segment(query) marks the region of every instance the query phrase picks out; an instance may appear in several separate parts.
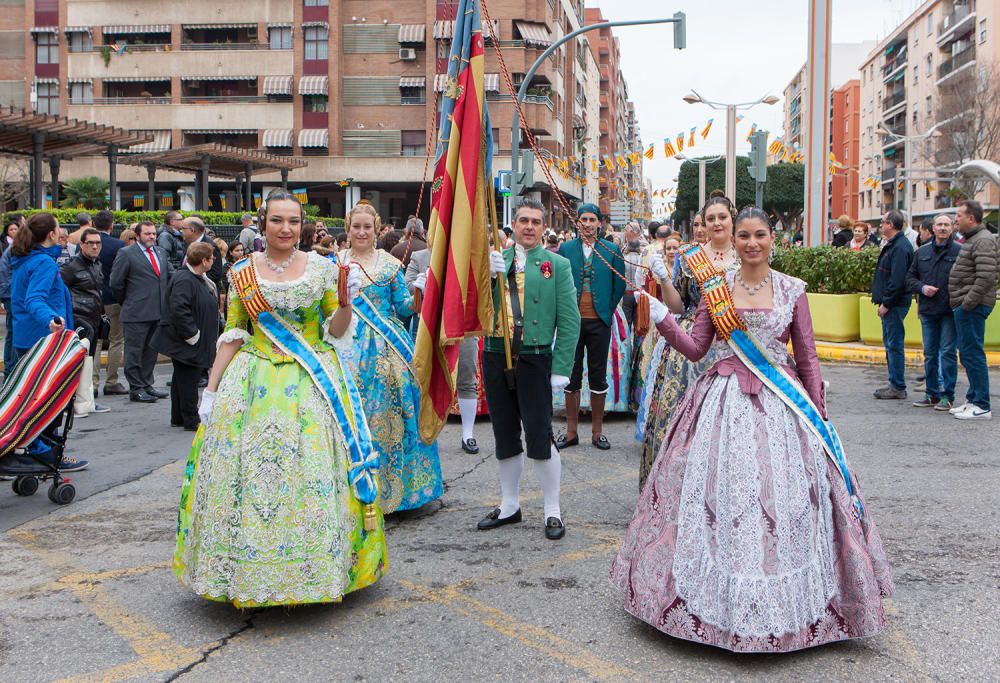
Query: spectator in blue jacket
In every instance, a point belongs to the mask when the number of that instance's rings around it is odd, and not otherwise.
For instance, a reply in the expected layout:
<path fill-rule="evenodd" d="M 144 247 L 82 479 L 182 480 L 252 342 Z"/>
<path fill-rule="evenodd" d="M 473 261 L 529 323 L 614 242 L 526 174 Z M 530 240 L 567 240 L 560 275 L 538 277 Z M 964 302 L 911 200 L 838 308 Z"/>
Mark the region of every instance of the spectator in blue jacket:
<path fill-rule="evenodd" d="M 3 347 L 4 379 L 11 372 L 13 365 L 13 322 L 10 297 L 10 283 L 11 277 L 10 260 L 11 256 L 10 247 L 17 232 L 23 226 L 24 220 L 22 214 L 11 214 L 6 220 L 3 232 L 0 236 L 0 304 L 4 308 L 5 322 L 5 330 Z"/>
<path fill-rule="evenodd" d="M 913 246 L 904 233 L 905 219 L 901 212 L 893 210 L 885 213 L 881 224 L 884 246 L 878 258 L 872 289 L 872 302 L 878 305 L 878 314 L 882 321 L 882 333 L 888 368 L 888 385 L 875 391 L 874 396 L 879 399 L 906 399 L 904 336 L 904 321 L 912 302 L 912 294 L 905 284 L 914 253 Z"/>
<path fill-rule="evenodd" d="M 957 377 L 956 327 L 949 301 L 948 279 L 961 247 L 953 238 L 954 227 L 950 216 L 942 214 L 933 219 L 931 229 L 934 237 L 918 249 L 910 267 L 907 278 L 907 288 L 918 297 L 918 313 L 921 320 L 926 388 L 924 398 L 912 405 L 919 407 L 932 407 L 942 412 L 952 408 Z"/>

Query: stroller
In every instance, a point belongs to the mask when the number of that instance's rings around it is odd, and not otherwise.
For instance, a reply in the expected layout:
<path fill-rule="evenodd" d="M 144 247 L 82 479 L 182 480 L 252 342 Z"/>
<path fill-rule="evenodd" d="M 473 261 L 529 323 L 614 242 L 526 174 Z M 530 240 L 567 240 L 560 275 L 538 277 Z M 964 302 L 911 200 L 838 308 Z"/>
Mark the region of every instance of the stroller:
<path fill-rule="evenodd" d="M 60 473 L 67 437 L 73 425 L 73 404 L 87 352 L 86 346 L 77 333 L 66 330 L 46 336 L 36 343 L 20 361 L 0 389 L 0 475 L 15 476 L 12 488 L 17 495 L 32 496 L 38 489 L 40 481 L 52 481 L 48 495 L 52 502 L 62 505 L 72 502 L 76 493 L 75 487 Z"/>

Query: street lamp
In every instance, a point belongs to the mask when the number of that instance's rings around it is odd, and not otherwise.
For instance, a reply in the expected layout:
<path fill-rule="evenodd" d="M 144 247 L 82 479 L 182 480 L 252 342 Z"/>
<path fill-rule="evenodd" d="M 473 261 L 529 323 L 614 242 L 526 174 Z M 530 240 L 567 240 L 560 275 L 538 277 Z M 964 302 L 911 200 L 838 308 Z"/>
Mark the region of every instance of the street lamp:
<path fill-rule="evenodd" d="M 706 200 L 706 167 L 707 163 L 713 163 L 723 158 L 725 155 L 719 155 L 714 157 L 693 159 L 685 155 L 681 154 L 674 158 L 697 163 L 699 167 L 699 194 L 698 207 L 704 207 Z"/>
<path fill-rule="evenodd" d="M 704 104 L 712 109 L 725 109 L 727 118 L 726 123 L 726 195 L 732 202 L 736 203 L 736 113 L 738 109 L 749 109 L 759 104 L 773 105 L 779 101 L 778 97 L 771 95 L 765 96 L 753 101 L 740 103 L 725 103 L 709 101 L 692 89 L 691 93 L 681 99 L 690 104 Z"/>
<path fill-rule="evenodd" d="M 928 139 L 939 134 L 938 129 L 941 123 L 936 124 L 922 134 L 914 135 L 901 135 L 890 130 L 884 121 L 880 121 L 875 131 L 884 137 L 892 138 L 893 142 L 904 140 L 904 203 L 907 222 L 912 226 L 911 199 L 912 195 L 911 180 L 911 160 L 912 148 L 911 141 L 915 142 Z"/>

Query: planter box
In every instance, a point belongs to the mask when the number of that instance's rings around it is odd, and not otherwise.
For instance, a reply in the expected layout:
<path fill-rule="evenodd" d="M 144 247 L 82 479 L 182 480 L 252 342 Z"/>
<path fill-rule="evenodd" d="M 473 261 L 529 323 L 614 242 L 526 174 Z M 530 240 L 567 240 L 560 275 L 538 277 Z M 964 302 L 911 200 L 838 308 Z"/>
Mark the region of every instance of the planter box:
<path fill-rule="evenodd" d="M 870 345 L 882 346 L 882 339 L 881 320 L 877 314 L 877 306 L 871 303 L 870 295 L 858 295 L 860 336 L 863 342 Z M 917 313 L 917 305 L 914 300 L 904 321 L 905 337 L 905 345 L 911 347 L 922 348 L 922 335 L 920 322 Z"/>
<path fill-rule="evenodd" d="M 835 294 L 807 293 L 811 318 L 815 337 L 819 341 L 842 342 L 857 341 L 860 337 L 860 330 L 857 299 L 857 294 Z"/>
<path fill-rule="evenodd" d="M 985 332 L 985 350 L 1000 351 L 1000 303 L 999 301 L 986 321 Z"/>

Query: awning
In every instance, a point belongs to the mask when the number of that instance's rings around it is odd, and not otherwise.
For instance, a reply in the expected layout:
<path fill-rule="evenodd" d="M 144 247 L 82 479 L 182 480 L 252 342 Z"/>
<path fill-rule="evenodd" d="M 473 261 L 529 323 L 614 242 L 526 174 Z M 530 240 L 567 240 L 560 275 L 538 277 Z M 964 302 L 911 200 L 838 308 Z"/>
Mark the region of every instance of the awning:
<path fill-rule="evenodd" d="M 287 75 L 285 76 L 265 76 L 263 83 L 263 95 L 292 95 L 292 86 L 293 76 Z"/>
<path fill-rule="evenodd" d="M 171 29 L 170 25 L 112 25 L 112 26 L 102 26 L 102 32 L 106 34 L 151 34 L 170 33 Z"/>
<path fill-rule="evenodd" d="M 198 135 L 232 135 L 253 134 L 257 134 L 257 129 L 244 129 L 185 129 L 181 131 L 185 134 Z"/>
<path fill-rule="evenodd" d="M 321 76 L 304 76 L 300 79 L 298 91 L 300 95 L 328 95 L 328 89 L 329 77 L 325 75 Z"/>
<path fill-rule="evenodd" d="M 484 92 L 499 92 L 500 88 L 499 86 L 500 82 L 499 74 L 486 73 L 484 76 Z"/>
<path fill-rule="evenodd" d="M 544 24 L 524 21 L 514 21 L 515 25 L 526 44 L 538 47 L 548 47 L 552 42 L 547 28 Z"/>
<path fill-rule="evenodd" d="M 292 22 L 277 22 L 273 23 L 268 23 L 268 28 L 290 28 L 293 26 Z"/>
<path fill-rule="evenodd" d="M 117 77 L 106 77 L 102 79 L 104 83 L 137 82 L 169 82 L 171 79 L 167 76 L 121 76 Z"/>
<path fill-rule="evenodd" d="M 150 131 L 135 131 L 138 132 L 153 135 L 154 138 L 152 142 L 132 146 L 126 150 L 129 153 L 143 153 L 162 152 L 171 149 L 172 145 L 171 130 L 152 130 Z"/>
<path fill-rule="evenodd" d="M 426 87 L 426 78 L 422 76 L 420 77 L 400 77 L 399 88 L 422 88 Z"/>
<path fill-rule="evenodd" d="M 398 40 L 399 44 L 423 44 L 426 40 L 426 26 L 423 24 L 415 24 L 413 25 L 401 25 L 399 29 Z"/>
<path fill-rule="evenodd" d="M 445 88 L 447 82 L 448 76 L 447 74 L 436 74 L 434 82 L 434 92 L 443 92 Z"/>
<path fill-rule="evenodd" d="M 308 21 L 301 24 L 303 28 L 320 28 L 329 29 L 329 25 L 328 22 L 316 21 Z"/>
<path fill-rule="evenodd" d="M 68 34 L 75 33 L 83 33 L 92 34 L 92 29 L 88 26 L 68 26 L 63 29 L 64 33 Z"/>
<path fill-rule="evenodd" d="M 329 133 L 328 129 L 301 129 L 299 136 L 299 146 L 303 148 L 327 148 L 329 145 Z"/>
<path fill-rule="evenodd" d="M 455 20 L 440 20 L 435 22 L 433 33 L 433 38 L 441 40 L 450 40 L 454 34 Z M 499 39 L 500 33 L 500 19 L 493 19 L 494 32 Z M 488 28 L 484 27 L 483 31 L 484 39 L 490 39 L 490 34 Z"/>
<path fill-rule="evenodd" d="M 268 147 L 289 148 L 293 146 L 293 129 L 268 129 L 263 132 L 262 147 Z"/>
<path fill-rule="evenodd" d="M 66 81 L 70 84 L 77 84 L 81 83 L 88 84 L 92 84 L 94 79 L 87 77 L 71 77 Z"/>
<path fill-rule="evenodd" d="M 45 33 L 56 34 L 58 33 L 58 27 L 33 27 L 30 29 L 30 33 L 35 34 Z"/>
<path fill-rule="evenodd" d="M 210 29 L 252 28 L 258 25 L 255 23 L 202 23 L 200 24 L 183 24 L 182 28 L 186 30 L 189 29 L 195 30 L 196 29 Z"/>
<path fill-rule="evenodd" d="M 58 84 L 59 82 L 57 78 L 47 77 L 45 78 L 36 78 L 34 81 L 35 84 Z"/>
<path fill-rule="evenodd" d="M 254 75 L 209 75 L 207 76 L 186 76 L 181 78 L 181 80 L 186 82 L 197 81 L 255 81 L 258 77 Z"/>

